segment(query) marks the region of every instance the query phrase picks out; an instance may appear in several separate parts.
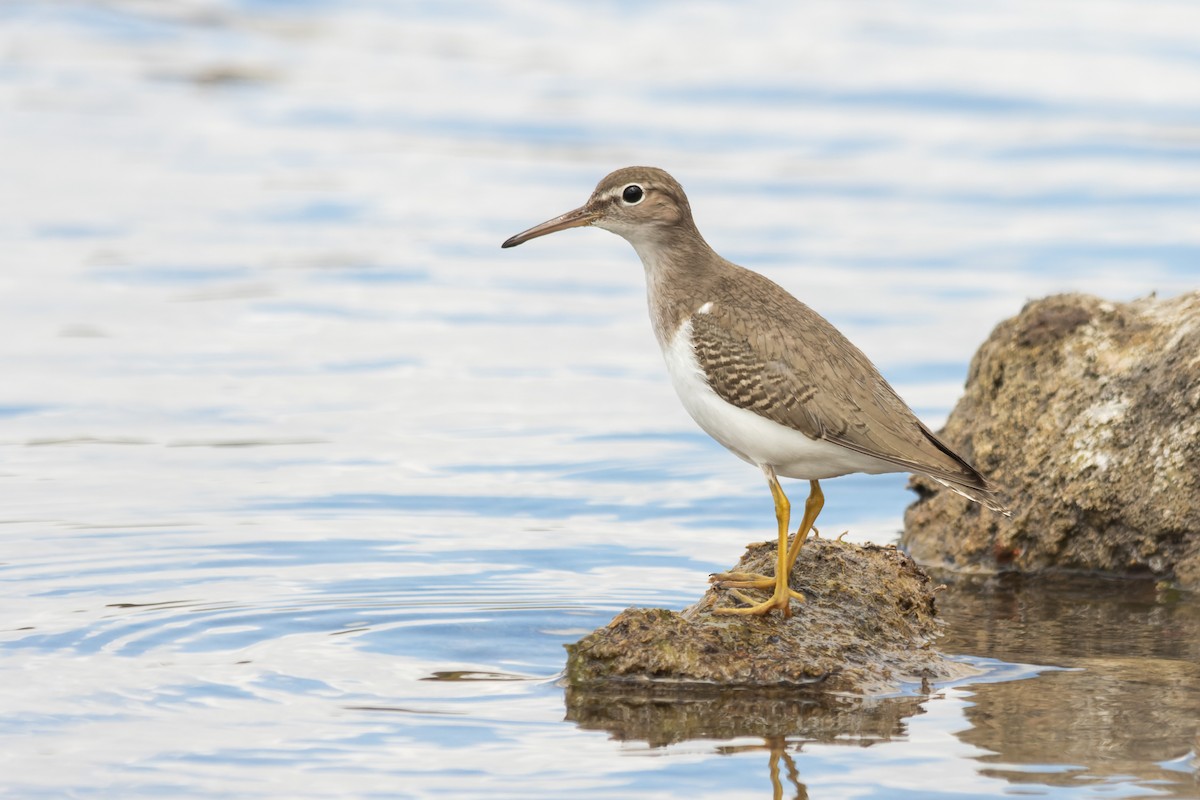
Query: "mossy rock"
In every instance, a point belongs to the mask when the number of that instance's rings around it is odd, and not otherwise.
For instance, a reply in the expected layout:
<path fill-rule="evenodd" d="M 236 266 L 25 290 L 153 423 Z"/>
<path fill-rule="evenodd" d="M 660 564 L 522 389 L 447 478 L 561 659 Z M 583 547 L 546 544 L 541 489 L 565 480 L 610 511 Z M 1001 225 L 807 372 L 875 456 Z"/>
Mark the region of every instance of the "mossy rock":
<path fill-rule="evenodd" d="M 805 594 L 805 603 L 793 601 L 791 617 L 714 615 L 713 609 L 738 604 L 728 591 L 711 587 L 699 602 L 679 613 L 661 609 L 630 609 L 573 645 L 568 645 L 567 684 L 575 690 L 650 684 L 660 687 L 799 687 L 863 695 L 893 692 L 908 684 L 960 678 L 972 671 L 966 665 L 945 659 L 930 645 L 941 633 L 930 579 L 912 559 L 894 547 L 862 546 L 825 538 L 812 538 L 804 545 L 791 574 L 791 585 Z M 775 547 L 771 542 L 751 545 L 734 571 L 770 574 L 774 569 Z"/>

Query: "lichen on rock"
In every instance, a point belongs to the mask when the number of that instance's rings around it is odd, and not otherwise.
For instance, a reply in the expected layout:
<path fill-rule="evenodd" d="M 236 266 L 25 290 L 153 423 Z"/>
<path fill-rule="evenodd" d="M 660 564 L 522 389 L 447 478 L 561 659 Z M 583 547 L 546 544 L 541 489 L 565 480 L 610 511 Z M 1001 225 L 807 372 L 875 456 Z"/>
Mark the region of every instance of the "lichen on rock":
<path fill-rule="evenodd" d="M 911 481 L 920 497 L 906 512 L 902 546 L 919 561 L 961 570 L 1090 571 L 1174 579 L 1185 588 L 1200 589 L 1200 292 L 1164 300 L 1150 297 L 1124 304 L 1078 294 L 1054 296 L 1029 303 L 1018 316 L 1001 323 L 972 359 L 965 393 L 939 435 L 1003 489 L 1013 517 L 991 514 L 924 477 Z"/>

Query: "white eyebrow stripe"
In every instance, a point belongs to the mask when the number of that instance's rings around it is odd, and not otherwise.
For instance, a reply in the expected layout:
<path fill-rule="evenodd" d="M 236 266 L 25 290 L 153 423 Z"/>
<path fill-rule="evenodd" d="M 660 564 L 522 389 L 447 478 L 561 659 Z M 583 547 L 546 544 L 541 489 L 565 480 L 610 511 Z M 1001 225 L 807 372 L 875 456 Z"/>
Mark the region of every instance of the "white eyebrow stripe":
<path fill-rule="evenodd" d="M 713 301 L 709 301 L 701 305 L 697 311 L 697 313 L 702 314 L 709 314 L 713 306 Z"/>

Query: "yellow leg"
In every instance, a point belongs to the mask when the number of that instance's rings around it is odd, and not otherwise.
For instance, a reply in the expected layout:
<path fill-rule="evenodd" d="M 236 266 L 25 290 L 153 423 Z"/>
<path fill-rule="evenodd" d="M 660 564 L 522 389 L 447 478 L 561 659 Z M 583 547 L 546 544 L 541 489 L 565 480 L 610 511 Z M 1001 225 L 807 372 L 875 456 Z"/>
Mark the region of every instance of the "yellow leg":
<path fill-rule="evenodd" d="M 762 474 L 767 476 L 767 484 L 770 488 L 770 495 L 775 501 L 775 522 L 779 524 L 779 544 L 775 549 L 775 574 L 774 578 L 746 573 L 729 573 L 716 577 L 722 589 L 774 589 L 767 601 L 745 608 L 715 608 L 714 614 L 765 614 L 777 608 L 783 616 L 791 616 L 792 612 L 790 605 L 793 596 L 804 601 L 804 596 L 787 588 L 788 563 L 787 527 L 792 515 L 792 504 L 788 502 L 774 469 L 763 465 Z M 745 596 L 739 591 L 733 596 L 745 602 Z"/>
<path fill-rule="evenodd" d="M 777 560 L 775 576 L 765 576 L 753 573 L 728 572 L 713 576 L 712 580 L 721 588 L 729 589 L 736 599 L 748 604 L 749 608 L 716 608 L 713 613 L 728 614 L 765 614 L 777 607 L 785 617 L 790 616 L 789 599 L 804 601 L 805 595 L 788 587 L 788 577 L 810 532 L 815 531 L 814 523 L 823 507 L 824 497 L 818 481 L 810 480 L 810 493 L 805 505 L 805 513 L 789 548 L 787 540 L 787 532 L 790 515 L 790 505 L 779 484 L 773 468 L 763 467 L 775 502 L 777 521 L 779 525 L 779 543 L 777 547 Z M 753 604 L 739 589 L 772 589 L 772 597 L 763 603 Z"/>
<path fill-rule="evenodd" d="M 810 531 L 815 531 L 814 524 L 824 504 L 824 496 L 817 480 L 810 480 L 810 493 L 805 504 L 805 511 L 800 525 L 789 549 L 787 563 L 789 572 L 794 564 L 803 545 Z"/>

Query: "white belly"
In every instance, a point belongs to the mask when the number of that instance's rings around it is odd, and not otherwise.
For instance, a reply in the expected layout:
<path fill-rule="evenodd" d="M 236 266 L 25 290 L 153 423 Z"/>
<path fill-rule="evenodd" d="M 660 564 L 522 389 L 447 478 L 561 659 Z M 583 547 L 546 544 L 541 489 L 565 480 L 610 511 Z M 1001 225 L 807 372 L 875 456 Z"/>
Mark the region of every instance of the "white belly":
<path fill-rule="evenodd" d="M 691 339 L 691 322 L 687 319 L 664 347 L 664 356 L 673 386 L 688 413 L 705 432 L 745 461 L 760 466 L 771 465 L 779 476 L 810 480 L 829 478 L 856 472 L 876 474 L 904 470 L 894 464 L 824 441 L 812 439 L 800 432 L 728 403 L 710 388 L 695 355 Z"/>

